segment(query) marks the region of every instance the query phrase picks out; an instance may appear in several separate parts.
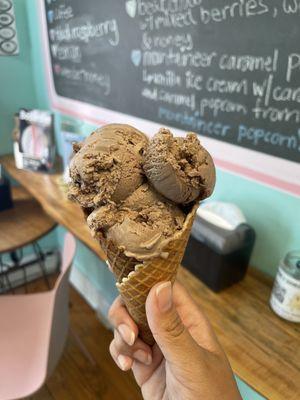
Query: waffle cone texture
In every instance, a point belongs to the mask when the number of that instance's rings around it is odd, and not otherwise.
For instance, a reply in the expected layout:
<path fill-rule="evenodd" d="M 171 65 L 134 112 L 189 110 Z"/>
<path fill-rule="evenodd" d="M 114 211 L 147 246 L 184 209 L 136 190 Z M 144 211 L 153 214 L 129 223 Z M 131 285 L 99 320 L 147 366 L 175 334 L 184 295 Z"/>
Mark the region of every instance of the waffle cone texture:
<path fill-rule="evenodd" d="M 126 256 L 122 250 L 117 248 L 114 243 L 103 238 L 99 238 L 100 244 L 107 255 L 110 266 L 115 276 L 117 281 L 116 285 L 129 313 L 139 328 L 139 335 L 143 341 L 150 345 L 154 345 L 154 339 L 148 325 L 146 316 L 145 305 L 148 294 L 152 287 L 157 283 L 163 281 L 170 281 L 174 284 L 178 269 L 182 260 L 195 216 L 198 206 L 196 203 L 187 215 L 182 229 L 174 234 L 166 243 L 164 249 L 164 253 L 169 253 L 167 258 L 157 257 L 143 262 Z"/>

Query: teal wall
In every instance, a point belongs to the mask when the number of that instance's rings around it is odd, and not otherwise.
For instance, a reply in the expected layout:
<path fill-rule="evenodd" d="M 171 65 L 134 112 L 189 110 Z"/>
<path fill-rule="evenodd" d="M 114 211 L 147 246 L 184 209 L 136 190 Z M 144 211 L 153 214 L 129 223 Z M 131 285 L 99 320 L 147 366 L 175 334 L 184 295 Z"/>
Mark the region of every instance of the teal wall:
<path fill-rule="evenodd" d="M 100 295 L 105 301 L 106 303 L 111 304 L 115 298 L 118 294 L 117 290 L 115 286 L 115 280 L 112 273 L 109 270 L 105 262 L 101 260 L 91 251 L 84 245 L 79 241 L 77 241 L 76 252 L 76 256 L 74 262 L 74 266 L 79 269 L 82 274 L 90 281 L 93 282 L 93 285 L 97 290 Z M 58 244 L 62 247 L 64 234 L 66 233 L 66 228 L 60 227 L 57 231 Z"/>
<path fill-rule="evenodd" d="M 31 36 L 28 28 L 27 7 L 28 3 L 24 0 L 14 1 L 17 30 L 20 50 L 19 55 L 13 56 L 0 56 L 0 146 L 0 154 L 12 152 L 12 143 L 11 134 L 13 127 L 13 114 L 21 107 L 36 107 L 38 103 L 35 91 L 31 55 Z"/>
<path fill-rule="evenodd" d="M 257 237 L 255 246 L 251 261 L 252 265 L 265 272 L 270 275 L 274 276 L 278 266 L 279 259 L 289 250 L 300 248 L 300 199 L 249 180 L 240 178 L 234 175 L 217 170 L 217 184 L 212 199 L 233 202 L 240 206 L 249 222 L 256 230 Z"/>
<path fill-rule="evenodd" d="M 267 400 L 259 394 L 253 390 L 243 381 L 236 377 L 236 380 L 238 387 L 239 390 L 243 400 Z"/>

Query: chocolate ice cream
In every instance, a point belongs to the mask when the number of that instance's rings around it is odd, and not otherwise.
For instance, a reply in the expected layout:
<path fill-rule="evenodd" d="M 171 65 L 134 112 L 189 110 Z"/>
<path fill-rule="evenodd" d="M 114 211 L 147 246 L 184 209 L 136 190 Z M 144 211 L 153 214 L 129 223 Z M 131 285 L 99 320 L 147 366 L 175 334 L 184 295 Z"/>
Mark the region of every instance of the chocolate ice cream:
<path fill-rule="evenodd" d="M 145 135 L 129 125 L 111 124 L 96 130 L 82 143 L 73 147 L 76 153 L 71 162 L 70 168 L 71 184 L 69 190 L 69 197 L 77 201 L 87 211 L 87 222 L 94 236 L 113 242 L 127 256 L 141 261 L 158 256 L 165 256 L 163 249 L 166 242 L 173 234 L 183 226 L 185 214 L 175 203 L 185 205 L 203 199 L 211 194 L 215 181 L 215 169 L 210 155 L 201 145 L 195 133 L 188 133 L 186 137 L 174 137 L 168 129 L 163 128 L 149 141 Z M 150 184 L 144 182 L 148 178 Z"/>
<path fill-rule="evenodd" d="M 141 261 L 160 256 L 165 257 L 169 256 L 163 250 L 168 239 L 174 235 L 174 233 L 182 228 L 185 218 L 185 214 L 174 204 L 165 199 L 147 184 L 143 184 L 124 201 L 119 204 L 110 203 L 95 210 L 88 217 L 87 222 L 94 236 L 99 238 L 99 235 L 113 242 L 118 248 L 122 249 L 125 255 Z"/>
<path fill-rule="evenodd" d="M 211 195 L 215 184 L 215 171 L 214 164 L 210 155 L 201 145 L 195 133 L 188 133 L 186 137 L 174 137 L 168 129 L 162 128 L 153 138 L 150 142 L 145 153 L 143 167 L 146 175 L 150 183 L 154 186 L 156 190 L 167 198 L 179 204 L 186 204 L 196 200 L 199 201 Z"/>
<path fill-rule="evenodd" d="M 137 188 L 143 183 L 142 156 L 148 141 L 147 137 L 141 132 L 134 128 L 128 125 L 118 124 L 110 124 L 98 129 L 94 132 L 82 143 L 74 146 L 75 154 L 70 165 L 70 174 L 72 182 L 69 187 L 69 198 L 75 200 L 84 208 L 94 208 L 109 201 L 119 202 L 127 197 Z"/>

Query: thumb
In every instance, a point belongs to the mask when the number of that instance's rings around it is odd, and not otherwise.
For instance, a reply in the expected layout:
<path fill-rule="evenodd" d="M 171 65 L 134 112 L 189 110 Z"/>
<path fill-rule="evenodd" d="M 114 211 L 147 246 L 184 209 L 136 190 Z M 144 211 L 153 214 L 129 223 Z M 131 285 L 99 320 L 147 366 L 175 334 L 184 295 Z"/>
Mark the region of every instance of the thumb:
<path fill-rule="evenodd" d="M 199 347 L 194 340 L 184 325 L 174 305 L 174 294 L 172 288 L 171 281 L 158 283 L 150 291 L 146 301 L 146 311 L 148 323 L 156 342 L 157 343 L 166 359 L 172 363 L 183 363 L 191 352 L 199 351 Z"/>

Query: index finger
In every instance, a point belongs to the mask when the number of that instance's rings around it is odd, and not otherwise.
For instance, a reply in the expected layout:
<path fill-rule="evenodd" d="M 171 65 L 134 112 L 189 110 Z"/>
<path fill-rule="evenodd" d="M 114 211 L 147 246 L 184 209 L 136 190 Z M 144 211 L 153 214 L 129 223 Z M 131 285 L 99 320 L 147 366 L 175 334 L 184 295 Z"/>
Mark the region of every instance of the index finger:
<path fill-rule="evenodd" d="M 114 301 L 111 306 L 108 315 L 108 317 L 113 327 L 117 329 L 126 342 L 131 345 L 134 343 L 138 335 L 138 328 L 137 326 L 129 314 L 120 296 L 118 296 Z"/>

